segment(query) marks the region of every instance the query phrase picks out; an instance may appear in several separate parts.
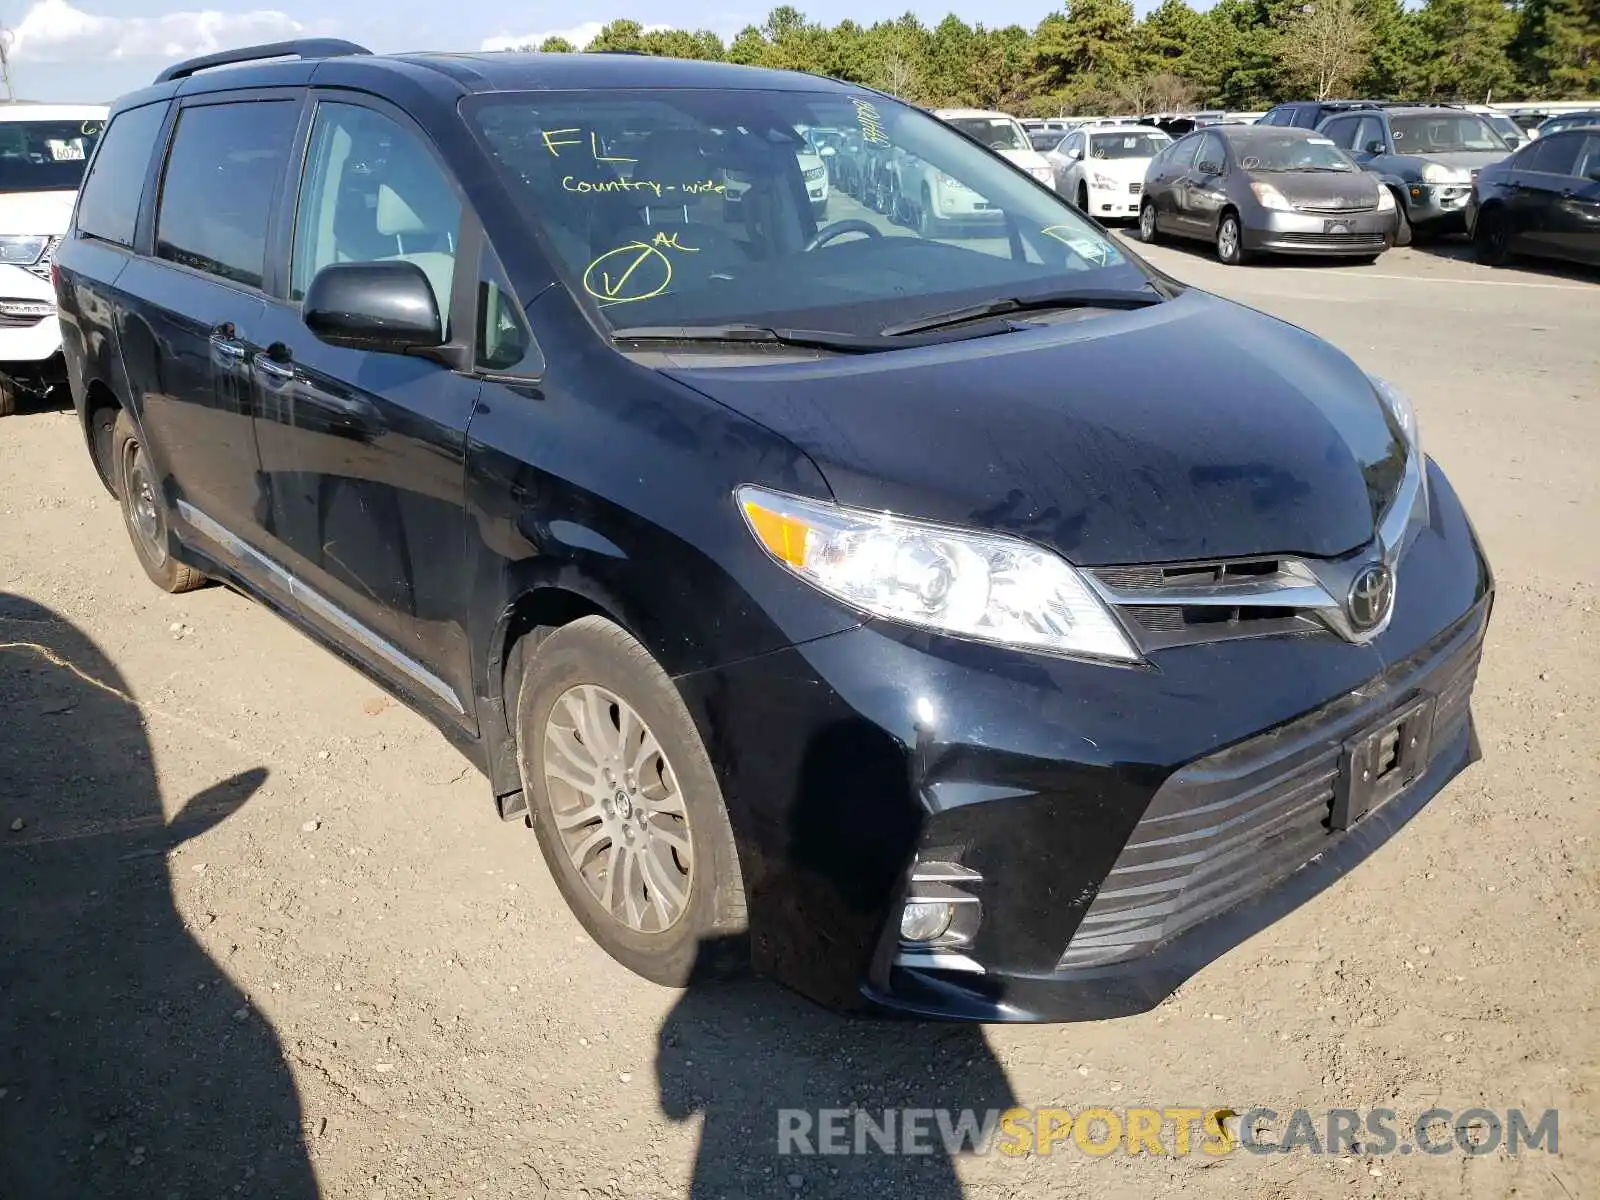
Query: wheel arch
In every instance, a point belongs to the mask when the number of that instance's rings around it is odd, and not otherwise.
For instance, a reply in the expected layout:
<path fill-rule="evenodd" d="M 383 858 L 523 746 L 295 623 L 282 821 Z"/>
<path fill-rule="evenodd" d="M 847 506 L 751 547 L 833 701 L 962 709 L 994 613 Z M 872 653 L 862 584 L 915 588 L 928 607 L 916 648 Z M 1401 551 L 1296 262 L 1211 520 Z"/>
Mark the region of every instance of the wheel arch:
<path fill-rule="evenodd" d="M 85 389 L 82 416 L 82 428 L 90 457 L 102 484 L 113 497 L 117 497 L 116 474 L 110 464 L 111 432 L 118 414 L 126 407 L 115 391 L 101 379 L 88 381 Z"/>

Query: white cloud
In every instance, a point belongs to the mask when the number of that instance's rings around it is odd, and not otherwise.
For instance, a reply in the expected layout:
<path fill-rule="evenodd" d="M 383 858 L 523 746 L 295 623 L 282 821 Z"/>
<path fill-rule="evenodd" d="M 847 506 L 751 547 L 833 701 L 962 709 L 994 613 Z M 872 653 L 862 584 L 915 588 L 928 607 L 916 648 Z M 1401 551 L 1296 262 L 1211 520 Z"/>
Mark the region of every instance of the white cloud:
<path fill-rule="evenodd" d="M 14 28 L 13 57 L 19 60 L 84 64 L 107 60 L 146 58 L 174 60 L 243 45 L 289 39 L 304 34 L 304 27 L 284 13 L 267 9 L 229 14 L 213 10 L 176 12 L 153 17 L 129 18 L 99 16 L 74 8 L 64 0 L 37 0 Z"/>
<path fill-rule="evenodd" d="M 514 50 L 524 46 L 537 47 L 550 37 L 561 37 L 581 50 L 598 36 L 606 23 L 598 21 L 589 21 L 570 28 L 514 35 L 501 35 L 484 39 L 480 49 L 487 52 Z M 643 32 L 665 31 L 674 27 L 666 24 L 648 24 L 642 26 Z"/>

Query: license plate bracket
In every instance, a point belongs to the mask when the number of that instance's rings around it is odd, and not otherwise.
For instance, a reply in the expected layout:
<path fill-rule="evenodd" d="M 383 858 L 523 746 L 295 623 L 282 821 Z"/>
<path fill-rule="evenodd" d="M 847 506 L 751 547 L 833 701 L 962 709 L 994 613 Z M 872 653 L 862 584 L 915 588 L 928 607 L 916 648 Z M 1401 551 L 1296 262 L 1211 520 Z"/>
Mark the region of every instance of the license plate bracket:
<path fill-rule="evenodd" d="M 1432 696 L 1411 703 L 1345 744 L 1330 817 L 1330 827 L 1335 830 L 1348 830 L 1375 809 L 1388 802 L 1417 779 L 1426 768 L 1430 755 L 1434 705 Z"/>

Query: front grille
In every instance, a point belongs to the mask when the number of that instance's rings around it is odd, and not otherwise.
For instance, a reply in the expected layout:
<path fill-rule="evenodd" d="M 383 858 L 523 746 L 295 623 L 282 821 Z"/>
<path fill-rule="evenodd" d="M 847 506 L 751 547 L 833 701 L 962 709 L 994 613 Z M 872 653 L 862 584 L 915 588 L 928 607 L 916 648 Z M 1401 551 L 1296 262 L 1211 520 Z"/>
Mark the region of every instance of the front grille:
<path fill-rule="evenodd" d="M 1435 697 L 1431 744 L 1435 750 L 1452 746 L 1465 730 L 1482 642 L 1485 608 L 1478 607 L 1439 642 L 1358 689 L 1286 725 L 1199 760 L 1173 774 L 1157 792 L 1085 914 L 1056 969 L 1063 970 L 1118 962 L 1149 952 L 1161 942 L 1271 887 L 1337 844 L 1344 835 L 1330 829 L 1336 789 L 1345 743 L 1382 725 L 1393 714 L 1422 695 Z"/>
<path fill-rule="evenodd" d="M 1321 233 L 1285 232 L 1271 234 L 1272 240 L 1285 244 L 1321 247 L 1362 247 L 1377 250 L 1383 248 L 1385 239 L 1382 233 L 1327 234 Z"/>
<path fill-rule="evenodd" d="M 1328 632 L 1328 626 L 1316 618 L 1312 609 L 1278 601 L 1333 603 L 1319 587 L 1314 597 L 1306 589 L 1315 587 L 1313 575 L 1296 560 L 1273 558 L 1221 560 L 1176 564 L 1093 568 L 1092 575 L 1106 597 L 1131 621 L 1142 647 L 1152 650 L 1183 644 L 1275 635 L 1310 636 Z"/>
<path fill-rule="evenodd" d="M 1371 203 L 1334 204 L 1323 206 L 1299 205 L 1299 210 L 1308 213 L 1323 215 L 1339 216 L 1354 213 L 1375 211 L 1377 206 L 1375 201 Z"/>

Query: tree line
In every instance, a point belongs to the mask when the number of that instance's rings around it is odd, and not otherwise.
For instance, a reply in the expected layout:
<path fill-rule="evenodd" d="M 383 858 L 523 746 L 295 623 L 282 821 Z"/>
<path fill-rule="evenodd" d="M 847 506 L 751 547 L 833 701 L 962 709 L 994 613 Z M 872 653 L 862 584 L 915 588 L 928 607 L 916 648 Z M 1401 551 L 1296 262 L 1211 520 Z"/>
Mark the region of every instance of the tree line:
<path fill-rule="evenodd" d="M 848 19 L 828 28 L 784 4 L 725 44 L 714 32 L 671 29 L 646 31 L 634 20 L 613 20 L 584 48 L 556 36 L 524 49 L 550 52 L 621 51 L 807 71 L 879 88 L 911 102 L 929 106 L 976 106 L 1035 116 L 1212 108 L 1251 112 L 1285 99 L 1335 97 L 1485 102 L 1494 98 L 1579 99 L 1600 95 L 1600 0 L 1430 0 L 1413 10 L 1401 0 L 1220 0 L 1202 13 L 1180 0 L 1166 0 L 1140 20 L 1130 0 L 1069 0 L 1034 27 L 969 25 L 952 14 L 931 28 L 911 13 L 866 27 Z"/>

